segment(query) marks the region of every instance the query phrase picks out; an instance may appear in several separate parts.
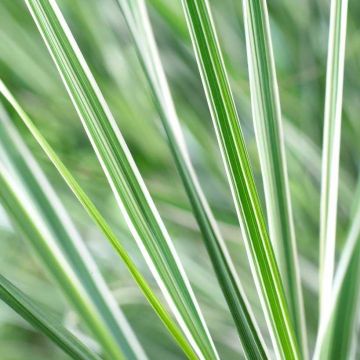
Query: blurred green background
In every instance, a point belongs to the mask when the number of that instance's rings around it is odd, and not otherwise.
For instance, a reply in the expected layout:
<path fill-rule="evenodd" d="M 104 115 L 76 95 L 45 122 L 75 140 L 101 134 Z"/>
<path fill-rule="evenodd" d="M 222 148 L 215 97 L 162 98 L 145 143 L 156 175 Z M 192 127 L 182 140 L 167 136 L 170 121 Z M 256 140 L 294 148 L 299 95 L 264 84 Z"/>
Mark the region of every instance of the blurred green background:
<path fill-rule="evenodd" d="M 162 128 L 124 20 L 114 0 L 57 0 L 65 17 L 106 98 L 174 241 L 220 353 L 224 359 L 236 359 L 242 356 L 240 343 L 222 294 L 217 282 L 168 148 Z M 317 325 L 317 276 L 321 156 L 329 2 L 324 0 L 273 0 L 268 2 L 272 34 L 285 128 L 286 151 L 298 244 L 310 346 L 314 344 Z M 156 286 L 125 225 L 92 149 L 39 34 L 22 0 L 0 0 L 0 76 L 34 120 L 41 131 L 120 235 L 126 247 L 150 282 Z M 268 336 L 246 257 L 205 98 L 186 27 L 180 0 L 147 0 L 154 30 L 180 119 L 182 123 L 193 162 L 228 245 L 248 297 L 267 341 Z M 150 357 L 154 359 L 179 359 L 183 356 L 172 341 L 118 258 L 88 217 L 22 124 L 13 116 L 15 122 L 77 224 L 107 281 Z M 359 98 L 360 74 L 360 2 L 350 0 L 345 71 L 337 250 L 342 248 L 352 214 L 353 205 L 360 194 L 358 175 L 360 143 L 360 102 Z M 12 280 L 31 296 L 62 315 L 64 324 L 95 346 L 83 325 L 37 260 L 32 251 L 14 231 L 4 212 L 0 209 L 0 272 Z M 250 110 L 249 91 L 241 4 L 240 0 L 210 0 L 225 60 L 260 193 L 262 193 L 259 165 Z M 0 358 L 5 360 L 20 359 L 67 359 L 64 354 L 5 305 L 0 303 Z"/>

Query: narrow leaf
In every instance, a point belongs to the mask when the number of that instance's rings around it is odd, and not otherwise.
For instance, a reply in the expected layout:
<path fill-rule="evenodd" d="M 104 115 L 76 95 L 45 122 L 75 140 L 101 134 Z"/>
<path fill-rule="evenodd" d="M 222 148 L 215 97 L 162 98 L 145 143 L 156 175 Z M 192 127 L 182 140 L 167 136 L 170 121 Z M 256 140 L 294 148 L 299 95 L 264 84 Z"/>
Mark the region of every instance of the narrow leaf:
<path fill-rule="evenodd" d="M 232 315 L 243 345 L 244 350 L 248 358 L 266 359 L 266 353 L 264 344 L 232 262 L 226 246 L 220 233 L 213 214 L 202 190 L 194 169 L 192 165 L 180 124 L 161 62 L 145 4 L 144 0 L 117 0 L 120 6 L 128 25 L 135 43 L 139 58 L 151 89 L 154 101 L 160 115 L 177 168 L 180 174 L 210 257 L 219 282 Z"/>
<path fill-rule="evenodd" d="M 120 241 L 114 233 L 109 225 L 91 200 L 77 182 L 33 123 L 0 79 L 0 92 L 11 105 L 17 114 L 27 127 L 35 139 L 52 162 L 76 197 L 100 229 L 121 258 L 136 282 L 151 305 L 174 338 L 179 344 L 189 358 L 197 358 L 181 332 L 176 325 L 167 311 L 151 289 L 149 285 L 137 268 Z"/>
<path fill-rule="evenodd" d="M 204 0 L 183 0 L 185 12 L 203 83 L 227 174 L 237 212 L 253 275 L 261 301 L 275 349 L 279 357 L 288 358 L 299 358 L 299 351 L 286 302 L 282 283 L 271 243 L 269 239 L 246 148 L 220 50 L 208 2 Z"/>
<path fill-rule="evenodd" d="M 271 38 L 267 5 L 266 0 L 243 0 L 244 17 L 252 108 L 255 132 L 260 161 L 266 204 L 269 233 L 277 258 L 282 279 L 285 288 L 290 311 L 298 341 L 301 346 L 303 356 L 307 357 L 307 345 L 303 298 L 300 279 L 296 241 L 291 205 L 285 151 L 283 128 L 279 94 Z"/>
<path fill-rule="evenodd" d="M 72 333 L 62 326 L 59 320 L 49 313 L 48 309 L 44 310 L 24 293 L 4 277 L 0 274 L 0 299 L 2 300 L 27 321 L 51 339 L 56 344 L 74 359 L 83 360 L 100 360 L 100 357 L 89 349 L 75 337 Z"/>
<path fill-rule="evenodd" d="M 320 292 L 319 296 L 320 302 L 320 323 L 322 318 L 327 311 L 333 282 L 335 254 L 336 225 L 338 193 L 339 169 L 340 142 L 343 86 L 344 66 L 346 35 L 347 12 L 348 0 L 331 0 L 330 21 L 328 52 L 326 86 L 323 142 L 322 165 L 321 203 L 320 212 Z"/>
<path fill-rule="evenodd" d="M 314 359 L 324 359 L 345 360 L 354 358 L 354 352 L 357 342 L 358 332 L 357 332 L 360 304 L 360 201 L 357 197 L 357 207 L 347 239 L 345 247 L 342 252 L 336 274 L 329 308 L 329 312 L 325 313 L 323 320 L 320 324 L 314 355 Z"/>
<path fill-rule="evenodd" d="M 125 356 L 134 359 L 145 359 L 145 355 L 122 312 L 116 303 L 91 256 L 63 206 L 34 158 L 14 128 L 2 107 L 0 107 L 0 159 L 3 187 L 0 197 L 15 223 L 29 241 L 44 264 L 53 277 L 58 283 L 73 306 L 83 318 L 97 339 L 103 346 L 105 352 L 115 359 L 121 359 Z"/>
<path fill-rule="evenodd" d="M 146 261 L 183 331 L 199 357 L 212 359 L 219 358 L 186 275 L 168 233 L 131 155 L 129 150 L 92 74 L 85 61 L 55 1 L 51 0 L 26 0 L 27 5 L 54 61 L 81 120 L 111 187 L 120 209 Z"/>

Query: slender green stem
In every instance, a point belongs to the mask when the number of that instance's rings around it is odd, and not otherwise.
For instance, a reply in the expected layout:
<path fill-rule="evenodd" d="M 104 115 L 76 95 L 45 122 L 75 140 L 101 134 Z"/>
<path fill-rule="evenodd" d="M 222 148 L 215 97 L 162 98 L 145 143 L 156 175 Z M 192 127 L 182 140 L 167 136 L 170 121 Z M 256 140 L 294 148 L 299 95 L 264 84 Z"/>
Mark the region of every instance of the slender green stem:
<path fill-rule="evenodd" d="M 263 180 L 270 237 L 273 244 L 283 281 L 295 330 L 301 349 L 303 357 L 307 358 L 307 340 L 303 300 L 298 261 L 298 257 L 288 181 L 283 129 L 279 93 L 275 68 L 275 64 L 272 46 L 267 5 L 265 0 L 243 0 L 244 18 L 248 59 L 248 63 L 254 125 L 261 166 L 261 172 Z"/>
<path fill-rule="evenodd" d="M 83 319 L 103 348 L 104 352 L 116 359 L 121 359 L 125 357 L 133 359 L 146 359 L 146 355 L 121 310 L 118 306 L 87 248 L 60 200 L 38 164 L 12 124 L 3 107 L 0 105 L 0 161 L 4 187 L 2 194 L 3 201 L 8 203 L 7 209 L 12 219 L 25 236 L 35 250 L 36 254 L 56 281 L 73 307 Z"/>
<path fill-rule="evenodd" d="M 218 355 L 189 282 L 174 246 L 128 148 L 126 143 L 107 104 L 58 7 L 55 0 L 26 0 L 27 5 L 55 63 L 71 99 L 76 109 L 112 190 L 121 212 L 151 271 L 185 335 L 199 358 L 217 359 Z"/>
<path fill-rule="evenodd" d="M 98 315 L 96 308 L 89 298 L 85 295 L 85 291 L 78 276 L 68 263 L 66 258 L 57 247 L 50 231 L 43 223 L 41 216 L 23 191 L 16 187 L 17 182 L 0 162 L 0 197 L 2 204 L 11 216 L 14 222 L 24 235 L 28 238 L 39 253 L 43 253 L 42 257 L 46 257 L 52 265 L 51 271 L 53 275 L 61 284 L 66 294 L 79 312 L 87 322 L 95 335 L 99 340 L 103 346 L 106 353 L 114 359 L 125 359 L 124 353 L 110 334 L 108 330 Z M 129 357 L 132 351 L 128 351 Z M 137 359 L 133 355 L 132 359 Z"/>
<path fill-rule="evenodd" d="M 161 62 L 151 27 L 144 1 L 140 0 L 118 0 L 120 6 L 131 32 L 138 51 L 139 58 L 151 88 L 154 100 L 167 135 L 170 148 L 190 201 L 216 274 L 238 331 L 246 356 L 249 358 L 266 359 L 265 346 L 255 321 L 226 246 L 220 233 L 213 214 L 202 190 L 194 169 L 192 165 L 180 124 Z"/>
<path fill-rule="evenodd" d="M 354 353 L 357 336 L 357 330 L 360 306 L 360 206 L 359 196 L 355 200 L 357 203 L 357 208 L 346 240 L 346 244 L 341 254 L 335 278 L 332 292 L 332 296 L 329 307 L 329 311 L 325 313 L 319 328 L 314 355 L 314 359 L 334 359 L 344 360 L 354 358 Z"/>
<path fill-rule="evenodd" d="M 276 352 L 279 357 L 298 359 L 300 356 L 285 297 L 282 283 L 272 246 L 268 235 L 245 144 L 221 54 L 208 2 L 204 0 L 183 0 L 185 12 L 203 83 L 222 155 L 246 247 L 251 268 Z"/>
<path fill-rule="evenodd" d="M 45 309 L 42 308 L 4 277 L 0 274 L 0 298 L 22 317 L 47 336 L 56 344 L 66 352 L 72 358 L 78 360 L 100 360 L 100 357 L 89 349 L 77 338 L 70 332 L 63 327 L 58 319 L 57 319 Z"/>
<path fill-rule="evenodd" d="M 322 167 L 321 201 L 320 216 L 320 291 L 319 295 L 320 303 L 320 323 L 322 318 L 329 310 L 329 301 L 331 294 L 334 272 L 336 227 L 338 192 L 339 170 L 340 142 L 343 88 L 344 64 L 346 36 L 347 10 L 348 4 L 348 0 L 332 0 L 331 3 L 327 70 L 325 104 L 324 125 L 323 142 Z"/>
<path fill-rule="evenodd" d="M 52 148 L 39 131 L 31 120 L 23 110 L 0 79 L 0 92 L 11 105 L 14 109 L 45 153 L 56 168 L 78 200 L 100 229 L 121 258 L 141 290 L 149 302 L 171 334 L 190 359 L 196 359 L 196 356 L 181 332 L 176 325 L 167 311 L 151 289 L 149 285 L 137 268 L 125 249 L 109 225 L 94 204 L 71 174 Z"/>

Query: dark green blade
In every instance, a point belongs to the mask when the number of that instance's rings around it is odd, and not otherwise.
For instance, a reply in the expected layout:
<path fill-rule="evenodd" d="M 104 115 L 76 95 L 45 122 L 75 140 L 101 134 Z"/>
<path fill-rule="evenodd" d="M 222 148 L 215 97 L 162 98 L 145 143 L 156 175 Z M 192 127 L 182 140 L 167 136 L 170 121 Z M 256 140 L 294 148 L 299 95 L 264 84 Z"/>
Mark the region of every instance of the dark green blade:
<path fill-rule="evenodd" d="M 134 40 L 140 60 L 152 92 L 153 98 L 168 138 L 168 142 L 174 158 L 200 229 L 211 260 L 219 282 L 238 331 L 244 350 L 248 358 L 266 359 L 265 346 L 251 310 L 235 270 L 234 266 L 209 205 L 206 199 L 194 169 L 192 165 L 180 124 L 161 62 L 144 1 L 140 0 L 117 0 L 123 13 Z"/>
<path fill-rule="evenodd" d="M 61 324 L 46 308 L 46 311 L 42 308 L 4 277 L 0 274 L 0 297 L 5 303 L 36 328 L 47 336 L 70 356 L 74 359 L 83 360 L 100 360 L 100 357 L 89 349 L 78 339 L 74 335 L 61 325 Z"/>
<path fill-rule="evenodd" d="M 204 0 L 183 0 L 187 20 L 202 79 L 223 159 L 237 212 L 252 271 L 276 352 L 279 357 L 299 359 L 299 350 L 285 297 L 282 283 L 271 243 L 268 235 L 245 144 L 222 58 L 208 2 Z"/>

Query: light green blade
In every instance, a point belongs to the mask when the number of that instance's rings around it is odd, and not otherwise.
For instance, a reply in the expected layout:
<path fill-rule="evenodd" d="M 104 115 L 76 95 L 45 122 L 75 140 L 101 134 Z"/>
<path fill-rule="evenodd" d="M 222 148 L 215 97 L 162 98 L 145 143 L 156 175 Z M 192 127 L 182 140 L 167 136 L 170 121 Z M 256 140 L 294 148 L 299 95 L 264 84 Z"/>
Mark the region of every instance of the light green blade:
<path fill-rule="evenodd" d="M 307 341 L 304 312 L 303 298 L 300 279 L 296 241 L 288 180 L 281 109 L 271 38 L 267 5 L 265 0 L 243 0 L 243 8 L 246 37 L 247 53 L 253 117 L 256 138 L 260 161 L 266 204 L 269 233 L 275 252 L 286 293 L 290 312 L 293 321 L 296 334 L 303 356 L 307 359 Z"/>
<path fill-rule="evenodd" d="M 169 331 L 190 359 L 197 358 L 192 349 L 172 319 L 170 315 L 156 296 L 147 282 L 137 268 L 120 241 L 114 233 L 104 218 L 93 203 L 62 162 L 31 120 L 23 110 L 0 79 L 0 93 L 11 105 L 17 114 L 27 127 L 33 136 L 69 186 L 84 208 L 89 214 L 122 259 L 136 282 L 153 308 L 157 313 Z"/>
<path fill-rule="evenodd" d="M 157 282 L 187 338 L 200 358 L 214 359 L 219 358 L 186 275 L 171 240 L 125 142 L 95 80 L 92 75 L 55 1 L 51 0 L 26 0 L 27 5 L 54 61 L 81 120 L 111 187 L 120 209 L 145 259 Z"/>
<path fill-rule="evenodd" d="M 122 342 L 128 340 L 120 332 L 117 339 L 115 339 L 101 318 L 96 306 L 91 298 L 86 294 L 86 290 L 82 284 L 77 273 L 72 268 L 68 261 L 66 255 L 62 253 L 51 231 L 43 220 L 42 215 L 38 210 L 37 205 L 33 203 L 31 197 L 19 185 L 17 179 L 10 174 L 0 162 L 0 183 L 1 187 L 0 194 L 1 202 L 10 215 L 14 222 L 27 239 L 31 241 L 33 246 L 38 254 L 48 266 L 54 278 L 58 281 L 60 285 L 72 304 L 82 316 L 92 330 L 97 339 L 102 343 L 106 352 L 115 359 L 124 359 L 123 351 L 119 349 L 121 345 L 125 349 L 123 344 L 117 344 L 117 340 L 121 337 Z"/>
<path fill-rule="evenodd" d="M 334 272 L 336 227 L 338 194 L 339 168 L 340 144 L 343 86 L 344 66 L 346 35 L 347 12 L 348 0 L 331 0 L 330 25 L 329 34 L 326 86 L 323 142 L 322 165 L 321 203 L 320 212 L 320 288 L 319 292 L 320 306 L 320 323 L 323 317 L 329 310 L 329 299 L 331 296 Z"/>
<path fill-rule="evenodd" d="M 102 277 L 96 265 L 63 206 L 37 163 L 15 130 L 2 107 L 0 107 L 0 161 L 2 165 L 2 181 L 7 185 L 3 190 L 1 198 L 5 201 L 8 196 L 11 201 L 7 208 L 15 222 L 25 235 L 48 270 L 58 283 L 73 306 L 82 317 L 104 348 L 104 351 L 116 359 L 121 359 L 125 356 L 135 359 L 142 359 L 146 357 L 122 312 L 117 305 Z M 12 193 L 17 194 L 15 199 Z"/>
<path fill-rule="evenodd" d="M 319 328 L 318 336 L 314 355 L 314 359 L 324 359 L 345 360 L 354 358 L 358 334 L 357 330 L 358 324 L 360 305 L 360 205 L 359 196 L 355 200 L 357 203 L 357 207 L 345 245 L 341 255 L 336 274 L 332 291 L 332 296 L 329 307 L 329 312 L 325 313 Z"/>
<path fill-rule="evenodd" d="M 117 0 L 123 13 L 135 43 L 139 58 L 151 89 L 153 98 L 168 138 L 169 145 L 186 190 L 216 274 L 231 312 L 246 354 L 248 358 L 266 359 L 266 353 L 262 338 L 255 321 L 226 246 L 218 229 L 216 222 L 192 165 L 180 124 L 162 65 L 145 4 L 144 0 Z"/>
<path fill-rule="evenodd" d="M 203 83 L 227 174 L 238 216 L 252 271 L 276 352 L 279 357 L 299 359 L 299 351 L 286 302 L 282 283 L 272 247 L 270 242 L 255 185 L 246 148 L 221 54 L 212 19 L 208 2 L 203 0 L 183 0 L 184 7 Z"/>
<path fill-rule="evenodd" d="M 74 359 L 83 360 L 100 360 L 100 357 L 89 349 L 70 332 L 62 326 L 59 320 L 49 313 L 48 309 L 43 309 L 7 279 L 0 274 L 0 299 L 3 301 L 27 321 L 48 337 Z"/>

